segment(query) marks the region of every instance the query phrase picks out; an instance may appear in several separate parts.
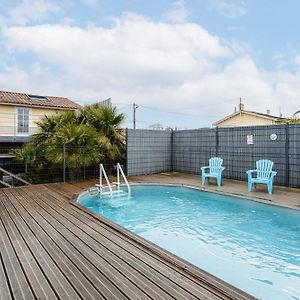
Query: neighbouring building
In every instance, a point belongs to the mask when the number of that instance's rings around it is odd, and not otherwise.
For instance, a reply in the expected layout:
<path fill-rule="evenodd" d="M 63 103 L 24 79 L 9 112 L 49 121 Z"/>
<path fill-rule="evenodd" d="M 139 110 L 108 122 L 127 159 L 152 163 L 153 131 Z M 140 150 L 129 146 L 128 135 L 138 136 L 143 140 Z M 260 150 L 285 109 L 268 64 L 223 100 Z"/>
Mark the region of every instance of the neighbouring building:
<path fill-rule="evenodd" d="M 80 105 L 66 98 L 61 97 L 34 95 L 22 93 L 0 91 L 0 144 L 1 146 L 13 143 L 21 143 L 29 141 L 31 134 L 35 133 L 37 130 L 36 122 L 40 120 L 46 115 L 50 116 L 66 110 L 75 110 L 81 107 Z"/>
<path fill-rule="evenodd" d="M 271 115 L 269 110 L 265 113 L 261 113 L 252 111 L 248 111 L 244 109 L 244 104 L 240 102 L 238 109 L 234 108 L 234 113 L 227 116 L 213 123 L 213 127 L 237 127 L 244 126 L 265 125 L 269 125 L 282 124 L 287 123 L 289 119 L 278 116 Z"/>

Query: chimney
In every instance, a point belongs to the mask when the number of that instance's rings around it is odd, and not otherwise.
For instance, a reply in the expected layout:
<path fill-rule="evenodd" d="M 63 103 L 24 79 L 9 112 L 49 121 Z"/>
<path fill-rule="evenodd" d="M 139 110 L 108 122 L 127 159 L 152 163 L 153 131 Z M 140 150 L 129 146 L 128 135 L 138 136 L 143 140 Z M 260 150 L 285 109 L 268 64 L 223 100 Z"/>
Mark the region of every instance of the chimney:
<path fill-rule="evenodd" d="M 244 109 L 244 104 L 242 102 L 242 98 L 240 98 L 239 109 L 239 111 L 243 111 Z"/>
<path fill-rule="evenodd" d="M 270 115 L 270 109 L 267 109 L 266 113 L 269 115 Z"/>
<path fill-rule="evenodd" d="M 237 111 L 236 105 L 234 108 L 234 113 L 238 112 Z"/>

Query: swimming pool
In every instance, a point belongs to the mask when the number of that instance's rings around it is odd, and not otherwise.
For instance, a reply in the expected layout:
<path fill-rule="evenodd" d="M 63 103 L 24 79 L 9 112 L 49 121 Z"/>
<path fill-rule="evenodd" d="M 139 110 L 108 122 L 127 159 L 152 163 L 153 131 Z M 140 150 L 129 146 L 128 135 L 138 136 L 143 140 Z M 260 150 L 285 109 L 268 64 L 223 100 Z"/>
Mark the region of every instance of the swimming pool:
<path fill-rule="evenodd" d="M 210 273 L 255 296 L 262 299 L 300 299 L 300 215 L 299 211 L 263 204 L 230 196 L 221 195 L 184 187 L 149 185 L 132 186 L 131 198 L 117 197 L 99 197 L 98 195 L 84 194 L 77 200 L 80 204 L 168 250 Z"/>

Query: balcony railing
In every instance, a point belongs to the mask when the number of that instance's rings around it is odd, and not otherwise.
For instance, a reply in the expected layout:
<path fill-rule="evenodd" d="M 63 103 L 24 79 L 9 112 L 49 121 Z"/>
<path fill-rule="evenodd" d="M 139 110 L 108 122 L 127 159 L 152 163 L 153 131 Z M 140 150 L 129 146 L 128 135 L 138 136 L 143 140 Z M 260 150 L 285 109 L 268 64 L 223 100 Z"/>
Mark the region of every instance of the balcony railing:
<path fill-rule="evenodd" d="M 46 114 L 29 114 L 29 119 L 25 120 L 19 120 L 17 113 L 10 113 L 0 112 L 0 142 L 25 142 L 31 140 L 31 135 L 38 132 L 38 127 L 36 123 L 42 119 Z"/>

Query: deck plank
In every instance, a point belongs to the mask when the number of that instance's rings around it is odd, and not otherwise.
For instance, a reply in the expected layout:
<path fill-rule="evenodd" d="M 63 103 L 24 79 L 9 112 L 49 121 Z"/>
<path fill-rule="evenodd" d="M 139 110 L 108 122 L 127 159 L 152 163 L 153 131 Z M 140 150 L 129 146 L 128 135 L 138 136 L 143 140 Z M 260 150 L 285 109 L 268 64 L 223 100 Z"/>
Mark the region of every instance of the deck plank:
<path fill-rule="evenodd" d="M 80 221 L 80 227 L 94 239 L 99 242 L 109 251 L 111 251 L 120 257 L 124 261 L 132 266 L 141 273 L 141 276 L 146 275 L 156 284 L 170 293 L 174 293 L 176 290 L 181 291 L 181 297 L 186 297 L 189 299 L 196 297 L 214 299 L 214 295 L 205 289 L 201 290 L 198 285 L 197 285 L 192 282 L 188 283 L 181 278 L 174 270 L 168 268 L 159 261 L 148 259 L 143 254 L 142 256 L 136 248 L 117 237 L 116 237 L 104 228 L 95 222 L 91 222 L 92 219 L 86 217 L 86 214 L 80 214 L 78 209 L 74 207 L 74 208 L 62 213 L 64 216 L 68 215 L 68 219 L 72 221 L 74 225 Z M 58 202 L 55 205 L 64 209 L 64 206 Z M 51 191 L 50 195 L 46 198 L 51 199 Z"/>
<path fill-rule="evenodd" d="M 82 182 L 40 185 L 0 190 L 0 299 L 32 299 L 36 298 L 51 299 L 154 299 L 180 299 L 187 300 L 198 299 L 249 300 L 254 298 L 203 271 L 196 267 L 106 219 L 91 212 L 75 203 L 70 202 L 73 195 L 95 185 L 95 179 Z"/>
<path fill-rule="evenodd" d="M 123 228 L 119 233 L 119 226 L 103 217 L 94 214 L 91 217 L 91 212 L 79 205 L 79 212 L 91 220 L 98 219 L 102 222 L 97 223 L 97 229 L 99 225 L 105 228 L 109 232 L 108 235 L 113 238 L 116 237 L 123 239 L 129 243 L 129 252 L 133 253 L 135 248 L 142 251 L 138 251 L 139 255 L 139 261 L 142 262 L 147 260 L 147 262 L 153 265 L 153 269 L 157 271 L 161 270 L 162 274 L 167 274 L 168 278 L 172 278 L 172 274 L 176 276 L 174 279 L 177 285 L 187 288 L 191 293 L 195 287 L 196 291 L 196 294 L 199 293 L 199 287 L 202 286 L 210 292 L 222 299 L 249 299 L 249 295 L 240 291 L 224 282 L 205 272 L 187 262 L 182 265 L 182 259 L 177 258 L 171 253 L 171 259 L 167 261 L 166 256 L 170 256 L 170 253 L 153 244 L 141 238 Z M 180 273 L 182 281 L 178 281 L 178 276 Z M 55 198 L 55 193 L 51 191 L 50 192 Z M 156 264 L 158 260 L 162 264 L 160 265 Z M 115 244 L 119 243 L 115 240 L 113 240 Z M 89 225 L 94 224 L 89 221 Z M 212 300 L 214 296 L 210 296 Z M 191 270 L 193 274 L 188 271 Z M 195 272 L 197 276 L 195 279 Z M 85 213 L 87 210 L 89 213 Z M 161 255 L 162 252 L 163 258 Z"/>
<path fill-rule="evenodd" d="M 81 229 L 73 223 L 71 223 L 68 217 L 68 213 L 64 211 L 62 212 L 59 207 L 49 203 L 44 203 L 38 199 L 37 195 L 31 194 L 31 198 L 35 200 L 38 204 L 50 213 L 53 218 L 51 222 L 54 226 L 60 225 L 60 231 L 71 226 L 73 227 L 72 233 L 74 234 L 73 239 L 75 245 L 80 248 L 94 265 L 103 270 L 112 281 L 113 278 L 119 288 L 124 289 L 124 292 L 132 298 L 141 299 L 151 298 L 144 293 L 150 292 L 150 293 L 155 295 L 155 299 L 172 299 L 166 294 L 162 293 L 162 289 L 151 289 L 150 283 L 147 284 L 147 279 L 141 280 L 134 269 L 124 261 L 120 261 L 116 255 L 114 255 L 109 251 L 103 247 L 96 241 L 90 238 L 86 232 L 82 229 L 86 229 L 81 221 L 80 225 Z"/>
<path fill-rule="evenodd" d="M 48 254 L 55 263 L 66 278 L 72 278 L 72 284 L 77 291 L 80 296 L 85 299 L 104 299 L 104 297 L 101 297 L 100 290 L 97 290 L 86 278 L 76 264 L 75 264 L 69 259 L 67 255 L 70 251 L 67 247 L 65 253 L 63 250 L 64 246 L 63 239 L 56 231 L 41 218 L 39 218 L 39 215 L 34 212 L 28 204 L 27 200 L 24 196 L 22 197 L 14 191 L 15 192 L 10 191 L 15 198 L 13 204 L 18 212 L 23 218 L 28 220 L 28 225 L 35 234 L 40 243 L 43 245 Z M 61 244 L 57 244 L 49 237 L 55 236 Z M 22 199 L 22 205 L 16 200 Z M 99 285 L 99 281 L 95 283 Z"/>
<path fill-rule="evenodd" d="M 8 281 L 8 279 L 5 272 L 5 267 L 3 263 L 3 259 L 0 250 L 0 299 L 5 299 L 9 300 L 13 298 L 12 297 Z"/>
<path fill-rule="evenodd" d="M 13 205 L 7 201 L 5 204 L 7 211 L 13 219 L 15 224 L 16 230 L 13 232 L 15 235 L 17 250 L 18 255 L 22 265 L 27 274 L 31 286 L 37 299 L 48 299 L 65 298 L 80 299 L 80 298 L 73 288 L 69 285 L 67 280 L 62 274 L 59 269 L 50 258 L 45 250 L 36 238 L 33 232 L 29 230 L 28 226 L 21 217 L 15 210 Z M 11 200 L 10 189 L 4 190 L 9 200 Z M 52 282 L 50 286 L 48 279 Z"/>
<path fill-rule="evenodd" d="M 39 212 L 39 216 L 35 216 L 35 217 L 45 229 L 49 235 L 61 248 L 79 268 L 85 275 L 98 289 L 104 295 L 106 299 L 125 299 L 126 297 L 121 293 L 105 278 L 93 264 L 91 264 L 89 260 L 85 259 L 81 253 L 82 249 L 79 250 L 70 243 L 66 237 L 69 233 L 64 230 L 63 226 L 56 227 L 57 221 L 46 211 L 35 202 L 28 201 L 24 193 L 22 193 L 24 201 L 22 203 L 26 209 L 32 209 Z M 56 231 L 56 234 L 52 233 Z M 101 295 L 99 295 L 100 300 Z M 34 198 L 30 198 L 31 200 Z"/>

